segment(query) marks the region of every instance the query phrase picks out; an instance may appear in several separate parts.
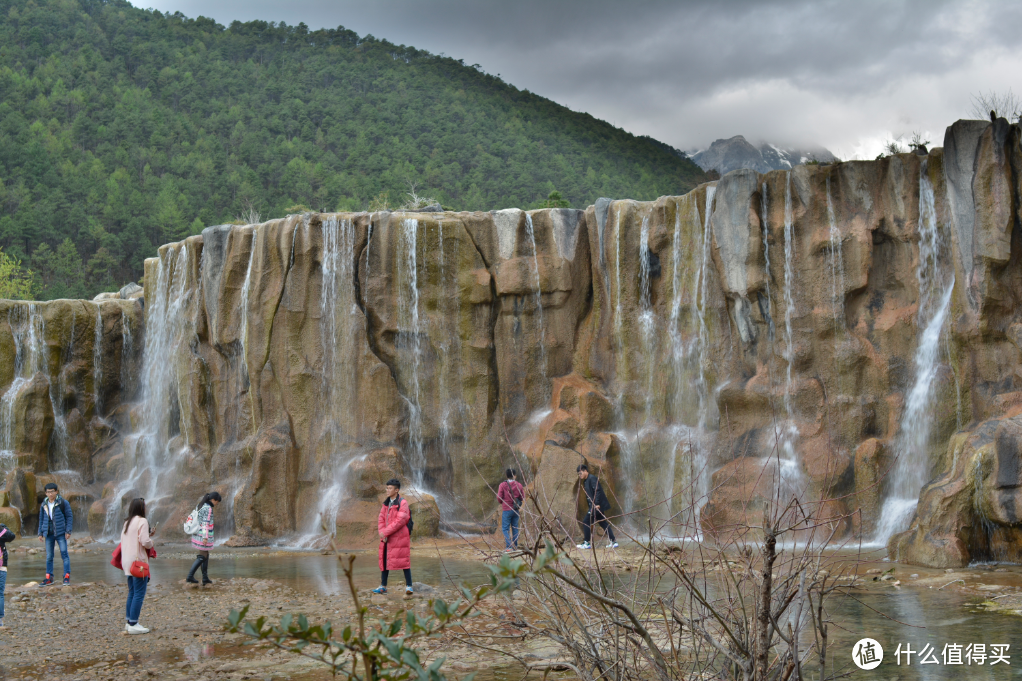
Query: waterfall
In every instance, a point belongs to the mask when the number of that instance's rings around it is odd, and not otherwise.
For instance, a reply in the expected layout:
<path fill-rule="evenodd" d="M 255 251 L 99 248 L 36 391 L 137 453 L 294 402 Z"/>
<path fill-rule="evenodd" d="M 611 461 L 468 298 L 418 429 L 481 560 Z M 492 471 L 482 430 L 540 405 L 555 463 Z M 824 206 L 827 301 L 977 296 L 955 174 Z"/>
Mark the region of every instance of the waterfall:
<path fill-rule="evenodd" d="M 767 305 L 766 313 L 768 328 L 768 336 L 772 345 L 775 335 L 775 326 L 773 321 L 772 306 L 770 262 L 769 245 L 769 211 L 768 188 L 767 183 L 763 182 L 761 186 L 762 242 L 765 261 L 765 285 Z"/>
<path fill-rule="evenodd" d="M 251 285 L 251 277 L 255 258 L 257 233 L 254 227 L 246 271 L 241 291 L 240 310 L 240 321 L 239 338 L 241 346 L 241 366 L 242 386 L 247 387 L 250 381 L 247 362 L 248 332 L 248 313 Z"/>
<path fill-rule="evenodd" d="M 709 343 L 709 334 L 706 322 L 706 313 L 708 305 L 708 273 L 710 266 L 711 219 L 716 186 L 707 186 L 703 218 L 701 256 L 696 273 L 696 285 L 695 289 L 698 293 L 698 302 L 696 306 L 697 330 L 698 378 L 696 384 L 696 391 L 698 398 L 697 437 L 696 446 L 692 460 L 692 479 L 694 483 L 695 508 L 697 517 L 708 498 L 710 487 L 709 452 L 702 442 L 706 430 L 709 415 L 710 397 L 706 376 L 706 368 Z"/>
<path fill-rule="evenodd" d="M 70 353 L 74 338 L 77 315 L 77 306 L 73 304 L 70 306 L 71 316 L 70 332 L 67 344 L 67 354 L 65 354 L 65 344 L 62 337 L 58 345 L 57 366 L 56 378 L 49 373 L 48 366 L 48 356 L 43 358 L 43 369 L 49 377 L 49 395 L 54 418 L 54 426 L 51 437 L 50 450 L 50 468 L 63 471 L 70 468 L 67 446 L 68 438 L 62 396 L 64 394 L 63 375 L 59 368 L 64 366 L 66 358 Z M 45 327 L 40 317 L 40 327 L 39 342 L 44 343 L 44 335 Z M 39 348 L 45 355 L 46 349 L 44 345 Z"/>
<path fill-rule="evenodd" d="M 145 498 L 150 516 L 168 495 L 171 486 L 161 483 L 161 477 L 173 470 L 174 463 L 168 445 L 178 424 L 179 412 L 177 401 L 179 355 L 190 327 L 186 312 L 192 291 L 187 287 L 188 247 L 183 243 L 170 246 L 157 262 L 156 283 L 149 306 L 143 354 L 141 422 L 138 431 L 124 442 L 127 453 L 134 444 L 133 468 L 116 489 L 108 505 L 104 529 L 107 536 L 115 536 L 121 511 L 120 502 L 123 495 L 133 490 Z"/>
<path fill-rule="evenodd" d="M 134 396 L 135 379 L 134 346 L 134 338 L 128 320 L 129 316 L 122 311 L 121 318 L 121 331 L 122 341 L 120 375 L 120 380 L 122 395 L 122 401 L 126 402 Z"/>
<path fill-rule="evenodd" d="M 101 306 L 97 303 L 96 310 L 93 356 L 94 407 L 94 415 L 98 417 L 102 416 L 102 394 L 101 386 L 103 377 L 102 370 L 102 356 L 103 324 L 101 310 Z"/>
<path fill-rule="evenodd" d="M 614 339 L 617 350 L 615 356 L 619 359 L 623 356 L 624 344 L 622 336 L 621 283 L 621 263 L 620 259 L 621 245 L 621 209 L 619 205 L 615 218 L 615 286 L 614 333 Z M 619 366 L 616 372 L 619 376 L 625 375 Z"/>
<path fill-rule="evenodd" d="M 8 317 L 15 345 L 14 379 L 0 400 L 0 470 L 5 474 L 13 468 L 16 462 L 14 435 L 14 406 L 19 393 L 39 371 L 47 375 L 47 360 L 44 342 L 44 322 L 35 304 L 28 303 L 13 307 L 9 310 Z"/>
<path fill-rule="evenodd" d="M 413 486 L 422 490 L 424 482 L 426 463 L 423 441 L 423 431 L 420 395 L 421 336 L 417 263 L 417 243 L 418 219 L 406 218 L 401 221 L 402 228 L 399 240 L 401 256 L 398 263 L 398 275 L 400 287 L 398 298 L 400 327 L 399 341 L 409 353 L 411 373 L 407 396 L 403 396 L 409 410 L 409 439 L 411 447 L 409 462 L 412 472 Z"/>
<path fill-rule="evenodd" d="M 332 216 L 322 221 L 322 240 L 320 322 L 323 356 L 322 392 L 327 407 L 328 421 L 326 429 L 332 454 L 322 472 L 316 512 L 310 517 L 306 531 L 306 542 L 321 534 L 321 519 L 325 518 L 328 525 L 337 517 L 346 494 L 345 480 L 350 462 L 360 454 L 360 448 L 347 446 L 357 440 L 357 421 L 354 417 L 358 410 L 357 380 L 354 371 L 359 361 L 359 329 L 362 321 L 355 294 L 355 229 L 351 219 Z"/>
<path fill-rule="evenodd" d="M 532 273 L 534 277 L 535 289 L 534 301 L 536 306 L 536 316 L 538 329 L 540 358 L 539 374 L 545 386 L 547 375 L 547 359 L 545 343 L 545 333 L 540 276 L 538 264 L 538 254 L 531 214 L 526 213 L 526 231 L 532 250 Z"/>
<path fill-rule="evenodd" d="M 842 250 L 842 238 L 837 225 L 831 194 L 831 179 L 829 174 L 826 179 L 826 199 L 829 228 L 830 247 L 828 255 L 831 272 L 833 313 L 835 324 L 835 336 L 844 327 L 844 295 L 845 291 L 843 257 Z"/>
<path fill-rule="evenodd" d="M 785 344 L 786 378 L 784 396 L 785 414 L 790 422 L 792 418 L 792 368 L 794 357 L 792 322 L 794 308 L 793 283 L 793 219 L 791 185 L 791 171 L 787 171 L 786 176 L 785 211 L 784 218 L 784 288 L 783 292 L 785 304 L 784 320 L 785 324 Z"/>
<path fill-rule="evenodd" d="M 652 281 L 651 262 L 652 254 L 649 248 L 649 214 L 642 218 L 640 234 L 639 261 L 640 265 L 640 301 L 639 321 L 646 366 L 645 412 L 644 421 L 647 425 L 650 422 L 654 392 L 653 382 L 655 350 L 653 340 L 656 316 L 652 308 Z"/>
<path fill-rule="evenodd" d="M 924 160 L 920 169 L 919 208 L 919 258 L 917 272 L 920 293 L 917 317 L 917 328 L 922 329 L 914 356 L 915 380 L 906 398 L 898 434 L 895 440 L 896 461 L 890 479 L 888 496 L 883 505 L 875 537 L 877 543 L 885 543 L 894 534 L 907 528 L 916 507 L 920 490 L 928 481 L 929 445 L 934 408 L 933 381 L 937 373 L 941 338 L 949 310 L 954 284 L 954 275 L 947 263 L 946 247 L 937 225 L 932 184 L 927 175 L 927 164 Z"/>

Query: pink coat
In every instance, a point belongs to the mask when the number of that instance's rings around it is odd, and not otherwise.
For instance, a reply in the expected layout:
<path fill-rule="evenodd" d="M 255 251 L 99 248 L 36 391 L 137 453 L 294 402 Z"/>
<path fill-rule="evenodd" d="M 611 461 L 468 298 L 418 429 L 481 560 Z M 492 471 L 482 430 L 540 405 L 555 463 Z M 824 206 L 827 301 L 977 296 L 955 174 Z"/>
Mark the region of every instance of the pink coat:
<path fill-rule="evenodd" d="M 148 564 L 148 554 L 147 549 L 153 548 L 154 544 L 149 535 L 149 525 L 146 519 L 136 515 L 131 520 L 124 532 L 122 532 L 120 539 L 122 569 L 127 576 L 131 576 L 130 569 L 134 561 L 139 560 Z"/>
<path fill-rule="evenodd" d="M 407 527 L 407 523 L 410 517 L 410 512 L 407 500 L 399 497 L 400 503 L 395 507 L 386 503 L 382 506 L 378 520 L 378 532 L 387 538 L 386 543 L 381 539 L 379 547 L 379 566 L 380 570 L 410 569 L 410 536 Z M 386 564 L 383 562 L 386 549 Z"/>

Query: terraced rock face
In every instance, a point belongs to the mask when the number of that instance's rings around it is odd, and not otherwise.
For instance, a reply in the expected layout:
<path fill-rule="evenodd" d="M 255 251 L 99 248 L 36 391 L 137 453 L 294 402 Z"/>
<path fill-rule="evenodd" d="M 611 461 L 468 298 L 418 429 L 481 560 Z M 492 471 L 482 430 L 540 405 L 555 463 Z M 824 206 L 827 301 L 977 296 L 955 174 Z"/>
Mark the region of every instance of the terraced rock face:
<path fill-rule="evenodd" d="M 135 301 L 15 303 L 0 311 L 0 388 L 16 397 L 4 402 L 10 503 L 30 517 L 43 482 L 56 468 L 71 468 L 94 535 L 110 531 L 126 500 L 141 495 L 172 533 L 203 491 L 216 488 L 226 497 L 217 524 L 238 543 L 314 537 L 326 523 L 353 541 L 372 541 L 377 505 L 387 479 L 398 476 L 415 507 L 417 532 L 478 529 L 495 521 L 494 489 L 508 466 L 518 469 L 548 517 L 567 534 L 577 533 L 580 508 L 575 467 L 584 460 L 601 480 L 621 523 L 670 518 L 677 531 L 719 532 L 758 521 L 767 506 L 795 494 L 829 517 L 838 534 L 886 544 L 900 560 L 954 566 L 982 557 L 1014 557 L 1016 469 L 1022 469 L 1013 425 L 1022 411 L 1022 345 L 1019 189 L 1019 129 L 1004 122 L 961 121 L 948 129 L 944 148 L 869 162 L 800 166 L 788 171 L 738 170 L 682 196 L 643 202 L 608 199 L 582 210 L 297 215 L 256 225 L 221 225 L 163 249 L 146 264 L 144 358 L 139 305 Z M 36 325 L 45 319 L 45 353 L 17 355 Z M 123 317 L 133 344 L 115 330 Z"/>

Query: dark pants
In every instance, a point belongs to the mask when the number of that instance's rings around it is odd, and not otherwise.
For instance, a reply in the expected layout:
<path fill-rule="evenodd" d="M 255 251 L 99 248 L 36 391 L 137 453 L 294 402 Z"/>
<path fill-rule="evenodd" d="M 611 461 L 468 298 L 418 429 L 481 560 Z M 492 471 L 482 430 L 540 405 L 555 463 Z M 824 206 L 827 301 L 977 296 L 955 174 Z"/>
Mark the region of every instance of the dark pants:
<path fill-rule="evenodd" d="M 387 586 L 390 570 L 381 570 L 381 586 Z M 409 588 L 412 586 L 412 577 L 410 569 L 403 569 L 406 584 Z M 383 564 L 387 565 L 387 547 L 385 544 L 383 555 Z"/>
<path fill-rule="evenodd" d="M 147 588 L 149 578 L 139 578 L 132 576 L 127 576 L 128 590 L 126 608 L 126 615 L 127 623 L 131 625 L 137 624 L 139 619 Z"/>
<path fill-rule="evenodd" d="M 597 524 L 606 531 L 608 537 L 611 542 L 615 541 L 613 530 L 610 524 L 599 507 L 594 506 L 587 513 L 583 521 L 584 541 L 589 542 L 591 538 L 592 525 Z"/>
<path fill-rule="evenodd" d="M 518 541 L 520 516 L 518 512 L 513 510 L 504 510 L 502 513 L 502 530 L 505 540 L 505 549 L 516 549 Z"/>

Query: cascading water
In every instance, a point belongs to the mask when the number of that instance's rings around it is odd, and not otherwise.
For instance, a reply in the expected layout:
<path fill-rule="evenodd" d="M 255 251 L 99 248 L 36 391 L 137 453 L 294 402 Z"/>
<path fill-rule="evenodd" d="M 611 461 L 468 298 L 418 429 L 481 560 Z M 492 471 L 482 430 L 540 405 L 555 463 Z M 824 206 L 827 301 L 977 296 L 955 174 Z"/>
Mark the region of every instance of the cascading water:
<path fill-rule="evenodd" d="M 829 175 L 826 179 L 826 198 L 830 244 L 828 256 L 831 272 L 833 314 L 835 327 L 835 338 L 844 326 L 844 296 L 845 292 L 844 271 L 842 248 L 842 238 L 837 223 L 831 195 L 831 179 Z"/>
<path fill-rule="evenodd" d="M 780 466 L 780 479 L 783 484 L 782 491 L 787 495 L 801 492 L 802 473 L 798 461 L 795 448 L 799 435 L 799 431 L 793 417 L 792 390 L 793 386 L 792 369 L 794 358 L 793 335 L 792 323 L 794 310 L 793 233 L 793 212 L 791 188 L 791 172 L 787 171 L 785 182 L 784 235 L 784 281 L 783 296 L 785 304 L 784 323 L 785 344 L 784 351 L 786 370 L 783 397 L 785 420 L 775 427 L 775 444 L 778 450 L 777 456 Z M 828 214 L 830 219 L 832 252 L 834 247 L 836 224 L 830 199 L 828 178 Z M 838 252 L 840 257 L 840 238 L 838 233 Z"/>
<path fill-rule="evenodd" d="M 640 276 L 639 321 L 643 349 L 646 360 L 646 396 L 645 405 L 644 424 L 649 424 L 652 414 L 652 407 L 654 394 L 653 381 L 655 370 L 653 359 L 655 357 L 654 334 L 656 330 L 656 315 L 652 306 L 652 279 L 651 264 L 652 254 L 649 248 L 649 214 L 643 216 L 641 225 L 639 254 Z"/>
<path fill-rule="evenodd" d="M 96 416 L 101 416 L 102 412 L 102 393 L 101 386 L 103 378 L 102 369 L 102 355 L 103 323 L 100 305 L 96 304 L 96 314 L 94 338 L 93 361 L 94 405 L 94 412 Z"/>
<path fill-rule="evenodd" d="M 791 186 L 791 172 L 787 171 L 786 176 L 785 211 L 784 218 L 784 288 L 783 293 L 785 304 L 784 322 L 785 326 L 785 345 L 786 377 L 784 395 L 784 404 L 787 418 L 790 422 L 792 418 L 792 367 L 794 359 L 794 354 L 792 324 L 794 310 L 793 261 L 793 216 Z"/>
<path fill-rule="evenodd" d="M 251 288 L 251 281 L 254 261 L 256 256 L 256 241 L 257 233 L 253 227 L 252 239 L 246 271 L 241 291 L 240 302 L 240 320 L 239 339 L 241 346 L 241 357 L 240 361 L 241 373 L 244 385 L 248 384 L 250 380 L 247 363 L 248 333 L 248 311 Z"/>
<path fill-rule="evenodd" d="M 320 535 L 321 518 L 329 522 L 336 518 L 346 494 L 345 480 L 352 460 L 363 454 L 360 448 L 351 446 L 357 439 L 357 432 L 352 432 L 352 415 L 357 412 L 357 386 L 352 370 L 358 363 L 358 332 L 361 320 L 354 287 L 355 247 L 355 230 L 352 219 L 331 217 L 322 221 L 322 277 L 320 307 L 320 322 L 323 352 L 323 367 L 322 388 L 328 416 L 326 429 L 333 454 L 322 472 L 316 512 L 310 519 L 305 533 L 309 537 Z"/>
<path fill-rule="evenodd" d="M 526 212 L 526 233 L 532 249 L 532 270 L 535 286 L 534 303 L 536 307 L 536 319 L 538 328 L 540 360 L 539 365 L 539 375 L 545 384 L 547 373 L 547 361 L 541 285 L 538 261 L 538 252 L 536 243 L 532 217 Z"/>
<path fill-rule="evenodd" d="M 762 241 L 765 263 L 765 280 L 766 302 L 767 308 L 766 313 L 768 325 L 768 337 L 772 344 L 775 336 L 775 328 L 772 311 L 771 279 L 770 268 L 769 233 L 769 210 L 768 187 L 767 183 L 763 182 L 761 186 Z"/>
<path fill-rule="evenodd" d="M 47 375 L 46 356 L 43 340 L 45 329 L 43 320 L 35 304 L 29 304 L 12 307 L 8 317 L 15 344 L 14 378 L 11 384 L 0 400 L 0 423 L 3 427 L 0 431 L 0 469 L 5 474 L 15 466 L 16 458 L 14 436 L 15 425 L 14 418 L 14 406 L 19 393 L 39 371 Z"/>
<path fill-rule="evenodd" d="M 122 347 L 121 354 L 120 377 L 122 393 L 126 401 L 134 396 L 136 381 L 135 377 L 136 373 L 134 343 L 134 337 L 126 314 L 121 314 L 121 323 Z"/>
<path fill-rule="evenodd" d="M 426 462 L 423 441 L 423 429 L 420 396 L 421 339 L 417 261 L 417 247 L 418 219 L 406 218 L 401 221 L 402 228 L 399 239 L 401 254 L 398 264 L 399 294 L 399 321 L 400 325 L 399 342 L 410 356 L 410 377 L 407 396 L 403 396 L 409 411 L 409 440 L 410 444 L 409 463 L 412 470 L 413 486 L 422 490 L 425 478 Z"/>
<path fill-rule="evenodd" d="M 933 187 L 927 175 L 926 161 L 921 164 L 919 186 L 919 258 L 917 272 L 919 295 L 917 326 L 921 331 L 914 358 L 915 380 L 907 396 L 898 434 L 895 441 L 896 461 L 890 479 L 888 495 L 882 508 L 875 538 L 876 543 L 885 544 L 892 535 L 907 528 L 918 502 L 918 495 L 928 479 L 929 444 L 933 418 L 933 382 L 939 368 L 938 359 L 941 338 L 948 315 L 954 284 L 954 275 L 948 263 L 947 247 L 937 225 Z"/>
<path fill-rule="evenodd" d="M 104 530 L 108 537 L 117 533 L 117 521 L 122 511 L 119 500 L 130 491 L 135 491 L 146 499 L 148 514 L 155 512 L 166 497 L 171 486 L 160 482 L 162 477 L 174 469 L 174 456 L 168 449 L 172 435 L 172 414 L 176 415 L 177 367 L 184 340 L 191 326 L 187 316 L 187 308 L 192 293 L 187 284 L 188 246 L 182 243 L 170 247 L 157 263 L 156 284 L 149 306 L 143 358 L 141 423 L 139 431 L 125 440 L 125 452 L 134 451 L 132 470 L 115 490 L 112 503 L 108 504 Z"/>

